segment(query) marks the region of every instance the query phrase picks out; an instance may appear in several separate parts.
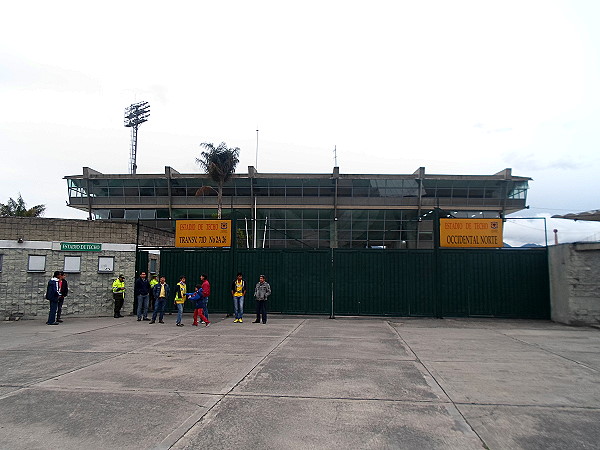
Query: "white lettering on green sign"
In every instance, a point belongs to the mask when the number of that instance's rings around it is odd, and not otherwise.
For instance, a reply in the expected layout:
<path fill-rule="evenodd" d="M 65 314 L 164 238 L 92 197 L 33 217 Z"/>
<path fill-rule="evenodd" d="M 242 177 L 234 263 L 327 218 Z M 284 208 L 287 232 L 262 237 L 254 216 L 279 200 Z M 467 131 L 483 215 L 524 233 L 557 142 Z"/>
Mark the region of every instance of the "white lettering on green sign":
<path fill-rule="evenodd" d="M 101 251 L 102 244 L 98 243 L 67 243 L 63 242 L 61 245 L 61 250 L 64 251 Z"/>

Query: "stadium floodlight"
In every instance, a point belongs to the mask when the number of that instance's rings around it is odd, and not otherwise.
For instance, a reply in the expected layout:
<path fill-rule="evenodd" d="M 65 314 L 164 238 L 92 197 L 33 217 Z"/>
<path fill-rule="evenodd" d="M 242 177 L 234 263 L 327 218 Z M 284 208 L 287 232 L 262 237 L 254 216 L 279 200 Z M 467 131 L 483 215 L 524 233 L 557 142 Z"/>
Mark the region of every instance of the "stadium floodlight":
<path fill-rule="evenodd" d="M 137 133 L 139 125 L 147 121 L 150 114 L 150 106 L 148 102 L 138 102 L 131 105 L 125 109 L 124 126 L 132 128 L 131 141 L 130 163 L 129 172 L 131 174 L 135 174 L 137 167 L 136 161 L 137 151 Z"/>

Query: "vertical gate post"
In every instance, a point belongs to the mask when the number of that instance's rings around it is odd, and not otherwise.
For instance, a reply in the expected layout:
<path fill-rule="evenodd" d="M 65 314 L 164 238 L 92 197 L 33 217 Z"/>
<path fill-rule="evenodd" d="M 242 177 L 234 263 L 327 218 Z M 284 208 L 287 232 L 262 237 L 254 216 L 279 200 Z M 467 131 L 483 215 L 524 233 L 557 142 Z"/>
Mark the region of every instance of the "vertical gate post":
<path fill-rule="evenodd" d="M 230 252 L 230 274 L 229 278 L 232 278 L 237 272 L 235 268 L 237 252 L 237 221 L 236 212 L 237 211 L 233 210 L 232 215 L 232 226 L 231 233 L 232 233 L 230 249 L 229 254 Z M 232 314 L 229 313 L 231 306 L 231 302 L 229 302 L 229 306 L 227 309 L 227 318 Z"/>
<path fill-rule="evenodd" d="M 433 304 L 434 310 L 434 316 L 437 318 L 443 318 L 443 311 L 441 299 L 441 292 L 440 279 L 442 278 L 440 275 L 441 267 L 440 254 L 440 208 L 434 208 L 433 223 L 433 231 L 434 247 L 433 251 L 434 263 L 434 271 L 433 275 L 434 289 L 433 291 L 435 296 Z"/>
<path fill-rule="evenodd" d="M 335 283 L 335 267 L 334 254 L 335 256 L 334 248 L 331 248 L 331 253 L 330 276 L 331 299 L 331 308 L 330 319 L 335 319 L 334 297 Z"/>

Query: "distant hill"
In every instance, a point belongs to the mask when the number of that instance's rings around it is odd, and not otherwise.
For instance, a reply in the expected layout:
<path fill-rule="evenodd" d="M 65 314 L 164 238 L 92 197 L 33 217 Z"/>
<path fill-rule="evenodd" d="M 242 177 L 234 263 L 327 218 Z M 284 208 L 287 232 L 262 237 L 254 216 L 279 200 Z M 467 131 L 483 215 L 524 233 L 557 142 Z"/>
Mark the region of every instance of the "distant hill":
<path fill-rule="evenodd" d="M 543 247 L 545 246 L 533 243 L 529 243 L 521 246 L 519 247 L 524 248 L 536 248 Z M 514 247 L 509 244 L 505 243 L 503 243 L 503 247 L 508 248 L 512 248 Z"/>

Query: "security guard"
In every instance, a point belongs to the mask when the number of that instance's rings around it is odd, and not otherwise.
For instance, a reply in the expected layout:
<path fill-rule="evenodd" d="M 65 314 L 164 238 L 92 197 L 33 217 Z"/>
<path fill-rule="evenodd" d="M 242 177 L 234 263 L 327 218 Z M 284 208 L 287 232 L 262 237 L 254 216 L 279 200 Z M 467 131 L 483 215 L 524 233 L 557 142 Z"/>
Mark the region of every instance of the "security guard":
<path fill-rule="evenodd" d="M 123 317 L 120 312 L 123 306 L 124 302 L 125 284 L 124 280 L 125 278 L 122 273 L 113 283 L 112 288 L 114 303 L 114 318 L 118 318 Z"/>

